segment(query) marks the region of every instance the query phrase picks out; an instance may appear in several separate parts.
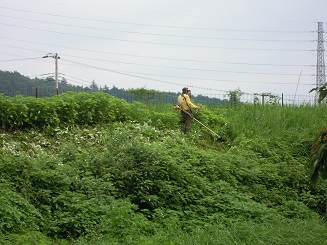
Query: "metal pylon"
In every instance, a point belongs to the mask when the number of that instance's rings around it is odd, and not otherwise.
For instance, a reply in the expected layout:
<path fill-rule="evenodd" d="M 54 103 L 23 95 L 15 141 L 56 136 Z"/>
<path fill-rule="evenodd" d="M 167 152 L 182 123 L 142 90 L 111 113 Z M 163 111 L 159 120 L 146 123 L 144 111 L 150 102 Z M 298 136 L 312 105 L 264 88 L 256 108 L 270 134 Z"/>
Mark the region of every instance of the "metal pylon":
<path fill-rule="evenodd" d="M 324 51 L 325 51 L 324 46 L 324 38 L 323 33 L 324 35 L 323 26 L 323 22 L 318 22 L 318 35 L 317 58 L 317 62 L 316 81 L 316 88 L 318 88 L 322 87 L 325 83 L 326 81 L 325 70 Z M 316 96 L 315 100 L 317 103 L 318 99 L 318 92 L 316 89 Z"/>

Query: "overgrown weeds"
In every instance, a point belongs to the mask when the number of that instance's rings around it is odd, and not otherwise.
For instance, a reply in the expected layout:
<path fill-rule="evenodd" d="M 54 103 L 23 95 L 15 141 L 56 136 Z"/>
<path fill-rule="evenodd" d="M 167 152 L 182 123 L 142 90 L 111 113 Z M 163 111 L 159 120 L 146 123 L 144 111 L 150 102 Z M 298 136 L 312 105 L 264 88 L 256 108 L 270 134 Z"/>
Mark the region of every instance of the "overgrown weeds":
<path fill-rule="evenodd" d="M 197 115 L 199 119 L 226 138 L 225 142 L 216 142 L 205 128 L 193 121 L 191 134 L 181 134 L 178 124 L 180 114 L 169 107 L 149 108 L 141 104 L 130 104 L 101 93 L 90 95 L 82 93 L 59 96 L 48 102 L 60 101 L 61 105 L 56 108 L 45 105 L 46 101 L 18 98 L 13 99 L 5 98 L 1 108 L 11 105 L 15 112 L 1 119 L 2 130 L 0 134 L 0 186 L 1 236 L 4 244 L 30 244 L 36 241 L 45 244 L 103 244 L 109 241 L 113 244 L 231 244 L 269 244 L 269 239 L 275 244 L 301 244 L 300 234 L 305 234 L 316 244 L 320 244 L 326 233 L 322 219 L 325 210 L 324 201 L 326 197 L 327 187 L 325 182 L 319 180 L 315 186 L 311 185 L 307 166 L 310 156 L 298 140 L 313 137 L 315 127 L 320 128 L 325 123 L 324 116 L 319 116 L 320 108 L 302 108 L 306 116 L 299 118 L 301 108 L 258 107 L 248 105 L 236 109 L 223 107 L 206 108 Z M 37 112 L 37 118 L 26 116 L 32 111 Z M 22 113 L 28 113 L 20 119 L 15 118 Z M 316 229 L 308 230 L 301 229 L 310 226 Z M 24 108 L 18 108 L 27 102 Z M 320 231 L 318 237 L 313 234 Z"/>

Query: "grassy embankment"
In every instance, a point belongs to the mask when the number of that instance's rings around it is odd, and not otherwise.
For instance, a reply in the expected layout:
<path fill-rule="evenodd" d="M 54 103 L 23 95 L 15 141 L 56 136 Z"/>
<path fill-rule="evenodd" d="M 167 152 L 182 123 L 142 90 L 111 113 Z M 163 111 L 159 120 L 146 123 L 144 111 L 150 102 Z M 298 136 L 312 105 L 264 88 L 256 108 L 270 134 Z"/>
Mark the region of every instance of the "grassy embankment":
<path fill-rule="evenodd" d="M 0 186 L 1 244 L 316 244 L 324 244 L 327 237 L 324 202 L 327 195 L 327 187 L 325 181 L 320 181 L 314 186 L 310 184 L 309 177 L 310 145 L 315 133 L 326 125 L 326 107 L 292 107 L 243 105 L 236 108 L 224 107 L 203 108 L 196 117 L 224 138 L 226 142 L 220 142 L 202 126 L 193 121 L 192 132 L 185 136 L 179 130 L 179 112 L 171 110 L 171 105 L 147 106 L 140 104 L 131 104 L 101 93 L 90 94 L 78 93 L 43 99 L 17 97 L 13 98 L 1 97 Z"/>

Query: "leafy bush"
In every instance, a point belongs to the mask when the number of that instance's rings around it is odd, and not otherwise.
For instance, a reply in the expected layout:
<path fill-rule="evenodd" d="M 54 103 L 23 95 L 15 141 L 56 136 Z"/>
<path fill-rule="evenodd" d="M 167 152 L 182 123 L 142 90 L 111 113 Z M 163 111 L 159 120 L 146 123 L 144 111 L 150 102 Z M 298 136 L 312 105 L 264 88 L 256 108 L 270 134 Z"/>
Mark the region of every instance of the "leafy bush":
<path fill-rule="evenodd" d="M 43 221 L 42 217 L 38 210 L 25 199 L 20 195 L 11 189 L 7 181 L 0 180 L 0 212 L 1 216 L 0 229 L 0 234 L 17 233 L 25 232 L 26 230 L 33 231 L 38 230 Z"/>
<path fill-rule="evenodd" d="M 311 148 L 312 160 L 312 167 L 311 165 L 312 170 L 311 179 L 313 183 L 316 183 L 318 179 L 319 175 L 324 179 L 327 179 L 327 128 L 322 128 L 318 133 L 317 131 L 316 136 L 313 142 L 312 149 Z"/>
<path fill-rule="evenodd" d="M 0 98 L 0 116 L 1 128 L 7 129 L 42 128 L 48 127 L 51 128 L 61 126 L 86 125 L 90 125 L 98 123 L 105 123 L 117 121 L 124 121 L 130 119 L 130 104 L 122 100 L 101 92 L 90 94 L 81 92 L 79 93 L 66 93 L 58 96 L 47 98 L 39 98 L 17 96 L 13 98 L 2 96 Z"/>

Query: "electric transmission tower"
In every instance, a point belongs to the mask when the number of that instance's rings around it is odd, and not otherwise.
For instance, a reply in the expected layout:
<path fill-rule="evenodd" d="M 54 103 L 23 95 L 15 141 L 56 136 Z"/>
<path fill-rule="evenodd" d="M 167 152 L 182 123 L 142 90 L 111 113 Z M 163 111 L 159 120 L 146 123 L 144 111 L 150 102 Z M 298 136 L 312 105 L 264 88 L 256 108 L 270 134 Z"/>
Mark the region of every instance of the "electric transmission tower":
<path fill-rule="evenodd" d="M 318 22 L 318 35 L 317 58 L 317 62 L 316 81 L 316 88 L 318 89 L 322 87 L 325 84 L 326 80 L 325 72 L 324 49 L 324 41 L 323 32 L 324 34 L 323 27 L 323 22 Z M 315 100 L 317 103 L 318 97 L 318 90 L 316 90 L 316 96 Z"/>

